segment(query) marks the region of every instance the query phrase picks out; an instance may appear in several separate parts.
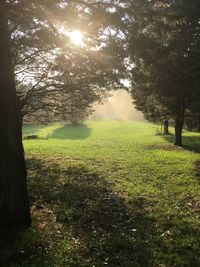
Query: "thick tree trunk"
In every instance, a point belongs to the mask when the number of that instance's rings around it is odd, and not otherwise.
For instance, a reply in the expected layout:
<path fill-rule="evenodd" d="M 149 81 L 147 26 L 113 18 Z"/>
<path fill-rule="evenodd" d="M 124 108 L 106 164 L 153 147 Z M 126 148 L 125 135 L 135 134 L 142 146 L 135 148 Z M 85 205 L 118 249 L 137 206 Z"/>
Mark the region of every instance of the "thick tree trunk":
<path fill-rule="evenodd" d="M 27 192 L 26 170 L 22 140 L 22 135 L 20 115 L 20 110 L 17 101 L 13 67 L 12 69 L 11 57 L 10 40 L 8 30 L 8 23 L 5 14 L 0 14 L 0 89 L 0 123 L 1 127 L 0 132 L 0 226 L 8 228 L 14 227 L 22 227 L 29 226 L 31 221 L 30 217 L 30 213 Z"/>
<path fill-rule="evenodd" d="M 169 135 L 169 120 L 168 119 L 164 119 L 163 122 L 164 127 L 163 132 L 164 135 Z"/>
<path fill-rule="evenodd" d="M 182 146 L 182 131 L 184 123 L 185 109 L 185 104 L 184 100 L 180 103 L 179 107 L 179 111 L 178 109 L 177 114 L 175 118 L 175 134 L 174 145 L 178 146 Z"/>

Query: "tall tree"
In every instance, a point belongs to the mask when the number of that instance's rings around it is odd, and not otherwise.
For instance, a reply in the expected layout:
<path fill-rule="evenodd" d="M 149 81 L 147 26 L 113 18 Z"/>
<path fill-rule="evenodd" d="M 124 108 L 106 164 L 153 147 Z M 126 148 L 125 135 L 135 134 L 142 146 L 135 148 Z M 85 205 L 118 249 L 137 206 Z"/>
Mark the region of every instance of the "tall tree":
<path fill-rule="evenodd" d="M 0 83 L 0 121 L 1 125 L 0 138 L 0 226 L 9 228 L 14 227 L 22 227 L 29 226 L 31 222 L 27 191 L 27 186 L 26 179 L 27 179 L 22 140 L 22 134 L 20 108 L 16 93 L 16 88 L 14 70 L 14 59 L 15 47 L 14 42 L 18 37 L 22 42 L 20 46 L 22 50 L 34 48 L 34 47 L 45 46 L 48 34 L 51 28 L 48 22 L 48 10 L 56 10 L 59 1 L 46 1 L 42 4 L 37 1 L 32 2 L 28 1 L 11 1 L 2 0 L 0 4 L 0 56 L 1 60 Z"/>
<path fill-rule="evenodd" d="M 109 25 L 116 25 L 116 12 L 112 12 L 115 8 L 117 1 L 112 2 L 108 1 L 88 1 L 84 0 L 76 1 L 50 0 L 46 1 L 2 0 L 0 4 L 0 56 L 1 60 L 0 83 L 0 121 L 1 125 L 0 140 L 0 208 L 0 225 L 8 227 L 22 227 L 30 225 L 30 212 L 28 202 L 26 183 L 26 171 L 22 141 L 21 117 L 19 105 L 16 93 L 16 87 L 14 71 L 17 69 L 21 74 L 25 73 L 29 59 L 34 59 L 38 53 L 42 53 L 49 50 L 60 49 L 63 43 L 58 32 L 59 27 L 68 23 L 86 31 L 86 28 L 80 26 L 84 25 L 83 20 L 88 22 L 88 30 L 89 34 L 88 39 L 94 40 L 95 45 L 92 47 L 97 50 L 106 47 L 110 49 L 111 46 L 107 46 L 108 36 L 112 37 L 112 45 L 114 42 L 114 36 L 119 35 L 119 32 L 110 30 Z M 76 13 L 79 13 L 79 19 L 74 19 Z M 21 65 L 21 69 L 16 67 Z M 116 52 L 115 58 L 115 62 L 117 57 Z M 69 17 L 73 18 L 72 21 Z"/>
<path fill-rule="evenodd" d="M 191 2 L 187 0 L 175 1 L 147 1 L 136 1 L 131 3 L 132 11 L 130 26 L 130 51 L 131 57 L 136 66 L 133 72 L 133 81 L 139 85 L 146 83 L 141 89 L 148 90 L 151 88 L 155 97 L 168 111 L 175 122 L 175 145 L 182 146 L 182 131 L 184 123 L 185 111 L 196 93 L 199 77 L 199 49 L 200 39 L 199 35 L 200 27 L 199 22 L 200 8 L 198 0 Z M 136 90 L 133 85 L 133 96 Z"/>
<path fill-rule="evenodd" d="M 0 137 L 0 227 L 21 227 L 30 225 L 31 221 L 27 194 L 26 181 L 26 171 L 22 141 L 22 137 L 19 106 L 17 102 L 13 65 L 12 67 L 11 41 L 9 33 L 8 8 L 5 0 L 0 6 L 0 56 L 1 60 L 0 83 L 0 122 L 1 126 Z"/>

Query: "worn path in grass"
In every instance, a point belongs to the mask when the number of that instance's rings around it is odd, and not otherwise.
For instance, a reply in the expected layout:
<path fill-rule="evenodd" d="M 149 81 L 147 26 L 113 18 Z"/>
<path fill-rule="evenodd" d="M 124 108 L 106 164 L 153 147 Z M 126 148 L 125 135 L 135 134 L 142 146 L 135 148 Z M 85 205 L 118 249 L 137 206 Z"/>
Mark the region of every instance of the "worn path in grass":
<path fill-rule="evenodd" d="M 85 125 L 73 127 L 59 124 L 47 126 L 24 126 L 24 135 L 35 134 L 39 136 L 38 140 L 24 140 L 28 169 L 30 198 L 32 210 L 33 224 L 32 228 L 20 235 L 17 240 L 17 251 L 13 258 L 13 266 L 62 267 L 101 267 L 105 266 L 116 267 L 147 267 L 200 266 L 200 182 L 196 163 L 200 158 L 197 152 L 200 148 L 200 134 L 185 133 L 184 141 L 188 149 L 175 148 L 170 144 L 172 137 L 164 137 L 157 135 L 157 126 L 148 123 L 113 121 L 89 121 Z"/>

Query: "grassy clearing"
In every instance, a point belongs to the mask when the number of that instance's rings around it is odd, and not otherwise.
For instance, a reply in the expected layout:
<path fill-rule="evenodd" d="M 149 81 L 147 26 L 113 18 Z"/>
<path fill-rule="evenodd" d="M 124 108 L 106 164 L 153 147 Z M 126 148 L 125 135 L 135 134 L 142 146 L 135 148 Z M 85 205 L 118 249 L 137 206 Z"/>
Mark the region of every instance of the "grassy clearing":
<path fill-rule="evenodd" d="M 114 267 L 187 267 L 200 267 L 200 181 L 197 172 L 200 168 L 196 163 L 200 158 L 198 152 L 200 148 L 200 135 L 184 132 L 184 141 L 188 149 L 174 148 L 171 144 L 173 136 L 165 137 L 156 135 L 157 126 L 148 123 L 113 121 L 89 121 L 84 125 L 75 127 L 58 124 L 49 126 L 24 126 L 24 135 L 37 134 L 41 139 L 24 141 L 28 168 L 30 197 L 32 210 L 33 224 L 31 229 L 18 236 L 17 243 L 17 252 L 14 257 L 12 266 L 33 267 L 101 267 L 105 266 Z"/>

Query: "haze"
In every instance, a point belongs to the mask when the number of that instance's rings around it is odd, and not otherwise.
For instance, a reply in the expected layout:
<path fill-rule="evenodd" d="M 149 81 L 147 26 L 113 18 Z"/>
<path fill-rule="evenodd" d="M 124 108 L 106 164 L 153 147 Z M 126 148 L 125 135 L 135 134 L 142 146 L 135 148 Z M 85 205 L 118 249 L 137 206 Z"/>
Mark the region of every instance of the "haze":
<path fill-rule="evenodd" d="M 103 104 L 98 104 L 94 105 L 95 112 L 92 114 L 91 118 L 94 119 L 112 119 L 125 120 L 144 121 L 144 118 L 142 113 L 136 110 L 132 102 L 131 96 L 130 95 L 127 91 L 123 90 L 112 91 L 112 97 L 107 98 L 104 102 Z"/>

